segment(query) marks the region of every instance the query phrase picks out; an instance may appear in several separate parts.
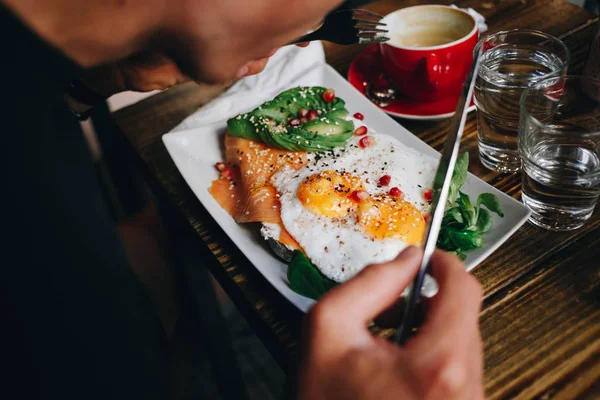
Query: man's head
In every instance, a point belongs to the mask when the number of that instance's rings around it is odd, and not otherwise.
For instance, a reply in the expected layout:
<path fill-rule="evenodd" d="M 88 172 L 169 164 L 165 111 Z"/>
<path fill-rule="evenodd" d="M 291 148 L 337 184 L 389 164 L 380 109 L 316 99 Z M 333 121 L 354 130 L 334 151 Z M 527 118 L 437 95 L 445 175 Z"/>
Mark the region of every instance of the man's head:
<path fill-rule="evenodd" d="M 305 33 L 321 21 L 325 15 L 342 1 L 338 0 L 181 0 L 182 7 L 169 7 L 169 16 L 165 18 L 163 28 L 157 36 L 157 44 L 171 57 L 176 60 L 184 72 L 190 76 L 207 81 L 223 81 L 234 76 L 248 61 L 263 57 L 271 50 L 286 44 Z"/>
<path fill-rule="evenodd" d="M 235 78 L 242 67 L 252 60 L 263 58 L 272 50 L 288 43 L 303 34 L 315 25 L 331 10 L 339 4 L 341 0 L 88 0 L 0 0 L 38 34 L 84 67 L 92 67 L 116 61 L 145 50 L 151 50 L 165 55 L 174 60 L 185 74 L 197 81 L 220 82 Z"/>

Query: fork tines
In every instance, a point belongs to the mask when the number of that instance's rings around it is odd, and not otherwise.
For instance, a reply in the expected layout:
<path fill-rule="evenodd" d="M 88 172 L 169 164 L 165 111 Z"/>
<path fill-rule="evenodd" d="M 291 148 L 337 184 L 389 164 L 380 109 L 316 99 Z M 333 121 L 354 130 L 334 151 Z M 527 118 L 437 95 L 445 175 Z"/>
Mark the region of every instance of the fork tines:
<path fill-rule="evenodd" d="M 388 29 L 380 29 L 383 27 L 388 26 L 384 23 L 380 22 L 383 16 L 367 10 L 358 9 L 353 11 L 353 20 L 356 21 L 355 27 L 358 31 L 359 43 L 363 44 L 372 43 L 379 43 L 388 41 L 390 39 L 382 34 L 388 33 Z"/>
<path fill-rule="evenodd" d="M 359 33 L 359 44 L 383 43 L 389 41 L 390 39 L 389 37 L 375 34 L 371 33 L 372 34 L 364 34 L 363 36 L 362 32 L 360 35 Z"/>

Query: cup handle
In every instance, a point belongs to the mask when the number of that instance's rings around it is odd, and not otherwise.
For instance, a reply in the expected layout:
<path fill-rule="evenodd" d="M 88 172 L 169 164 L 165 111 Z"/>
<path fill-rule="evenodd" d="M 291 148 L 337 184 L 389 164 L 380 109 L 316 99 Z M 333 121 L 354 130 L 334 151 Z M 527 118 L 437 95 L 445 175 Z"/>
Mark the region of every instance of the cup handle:
<path fill-rule="evenodd" d="M 432 91 L 437 91 L 442 77 L 442 67 L 439 62 L 439 57 L 435 54 L 430 54 L 425 57 L 425 68 L 426 78 L 429 86 Z"/>

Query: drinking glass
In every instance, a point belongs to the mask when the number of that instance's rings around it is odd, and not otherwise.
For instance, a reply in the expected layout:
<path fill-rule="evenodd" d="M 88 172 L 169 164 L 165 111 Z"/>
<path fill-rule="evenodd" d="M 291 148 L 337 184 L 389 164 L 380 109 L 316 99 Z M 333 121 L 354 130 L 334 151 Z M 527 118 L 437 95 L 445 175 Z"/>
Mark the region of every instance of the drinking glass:
<path fill-rule="evenodd" d="M 521 166 L 517 144 L 520 108 L 519 103 L 522 94 L 525 89 L 544 79 L 565 76 L 570 57 L 569 51 L 563 42 L 552 36 L 539 31 L 518 29 L 518 30 L 505 31 L 490 35 L 480 40 L 474 51 L 482 51 L 479 73 L 476 79 L 474 98 L 477 109 L 478 143 L 480 159 L 483 165 L 490 169 L 507 173 L 517 172 Z"/>
<path fill-rule="evenodd" d="M 600 194 L 600 80 L 586 77 L 569 76 L 565 78 L 551 78 L 540 81 L 525 91 L 521 99 L 521 114 L 518 143 L 523 168 L 522 185 L 522 201 L 532 212 L 529 221 L 545 229 L 560 231 L 572 230 L 581 227 L 592 214 Z"/>

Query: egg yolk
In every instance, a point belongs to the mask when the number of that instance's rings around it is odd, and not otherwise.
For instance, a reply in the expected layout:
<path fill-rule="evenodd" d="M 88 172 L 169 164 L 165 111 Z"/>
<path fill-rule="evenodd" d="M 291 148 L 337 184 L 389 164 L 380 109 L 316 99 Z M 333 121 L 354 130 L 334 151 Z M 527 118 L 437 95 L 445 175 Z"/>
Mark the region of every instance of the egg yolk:
<path fill-rule="evenodd" d="M 421 243 L 424 237 L 426 225 L 423 216 L 413 205 L 408 202 L 396 197 L 388 195 L 379 195 L 360 203 L 357 212 L 357 216 L 358 222 L 367 233 L 372 237 L 376 239 L 381 239 L 392 238 L 401 240 L 410 245 Z"/>
<path fill-rule="evenodd" d="M 356 190 L 362 190 L 362 184 L 360 178 L 354 175 L 344 172 L 340 172 L 332 170 L 327 170 L 307 177 L 303 180 L 298 189 L 297 195 L 304 207 L 313 213 L 329 217 L 342 217 L 348 214 L 356 205 L 350 198 L 351 194 Z"/>

